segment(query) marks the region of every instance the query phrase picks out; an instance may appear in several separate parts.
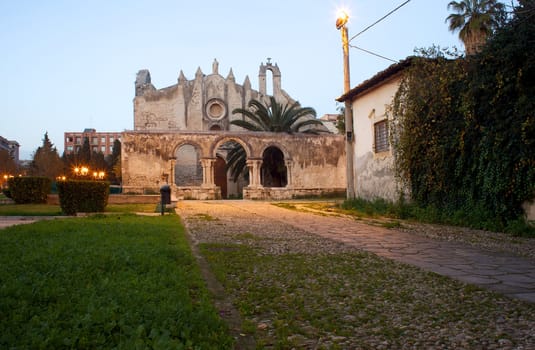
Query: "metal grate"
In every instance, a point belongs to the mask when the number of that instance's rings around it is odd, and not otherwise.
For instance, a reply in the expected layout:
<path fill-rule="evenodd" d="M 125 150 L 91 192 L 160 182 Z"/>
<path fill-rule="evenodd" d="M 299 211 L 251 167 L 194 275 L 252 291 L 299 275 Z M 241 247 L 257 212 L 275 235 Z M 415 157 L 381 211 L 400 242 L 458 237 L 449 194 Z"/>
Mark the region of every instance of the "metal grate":
<path fill-rule="evenodd" d="M 388 125 L 387 120 L 383 120 L 374 124 L 374 132 L 375 148 L 375 153 L 387 151 L 389 150 L 388 131 Z"/>

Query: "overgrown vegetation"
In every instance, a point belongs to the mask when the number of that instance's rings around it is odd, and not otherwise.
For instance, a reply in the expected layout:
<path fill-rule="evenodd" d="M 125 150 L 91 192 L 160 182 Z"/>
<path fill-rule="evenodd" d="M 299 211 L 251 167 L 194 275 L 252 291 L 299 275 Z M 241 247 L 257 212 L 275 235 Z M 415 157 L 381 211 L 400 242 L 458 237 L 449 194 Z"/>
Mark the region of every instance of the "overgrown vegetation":
<path fill-rule="evenodd" d="M 422 206 L 416 203 L 408 203 L 403 201 L 393 202 L 389 202 L 383 199 L 376 199 L 371 201 L 360 198 L 351 200 L 347 200 L 340 204 L 340 208 L 351 211 L 351 214 L 360 217 L 376 217 L 381 216 L 395 219 L 408 220 L 413 220 L 426 223 L 434 223 L 475 228 L 491 229 L 488 227 L 483 227 L 481 219 L 485 213 L 472 212 L 466 213 L 464 208 L 446 210 L 433 205 Z M 506 225 L 500 229 L 495 229 L 495 231 L 503 231 L 518 236 L 535 237 L 535 226 L 531 223 L 527 223 L 521 218 L 508 221 Z"/>
<path fill-rule="evenodd" d="M 0 324 L 0 348 L 83 349 L 107 348 L 130 349 L 144 348 L 157 349 L 231 349 L 233 341 L 224 324 L 215 312 L 177 217 L 139 217 L 131 215 L 102 215 L 87 218 L 63 219 L 11 227 L 0 231 Z"/>
<path fill-rule="evenodd" d="M 522 204 L 535 198 L 535 84 L 535 46 L 532 39 L 535 35 L 535 22 L 530 19 L 535 12 L 533 2 L 522 2 L 513 19 L 496 33 L 480 53 L 467 59 L 455 57 L 452 61 L 444 52 L 434 48 L 423 53 L 423 57 L 413 58 L 394 100 L 392 112 L 397 121 L 390 124 L 398 176 L 406 183 L 416 204 L 426 212 L 437 210 L 441 218 L 446 218 L 474 227 L 500 231 L 519 226 L 523 215 Z"/>

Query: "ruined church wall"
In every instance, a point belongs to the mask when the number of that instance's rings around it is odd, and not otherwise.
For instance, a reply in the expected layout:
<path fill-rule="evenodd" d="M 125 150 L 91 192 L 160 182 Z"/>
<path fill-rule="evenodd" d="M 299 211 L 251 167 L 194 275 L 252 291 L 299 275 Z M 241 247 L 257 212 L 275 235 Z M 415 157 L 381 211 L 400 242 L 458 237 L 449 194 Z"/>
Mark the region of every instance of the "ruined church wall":
<path fill-rule="evenodd" d="M 288 188 L 295 191 L 312 189 L 326 192 L 341 191 L 345 190 L 346 183 L 345 170 L 345 145 L 343 135 L 318 135 L 271 133 L 231 132 L 179 132 L 169 133 L 141 131 L 128 131 L 122 133 L 122 161 L 123 185 L 125 192 L 147 188 L 158 189 L 164 182 L 165 175 L 172 183 L 173 164 L 177 149 L 186 144 L 195 146 L 198 150 L 201 158 L 215 159 L 217 147 L 228 140 L 234 140 L 239 141 L 247 147 L 250 159 L 261 159 L 265 149 L 271 146 L 278 147 L 285 156 L 285 160 L 290 167 L 289 171 L 291 179 Z"/>
<path fill-rule="evenodd" d="M 176 129 L 183 129 L 186 127 L 185 112 L 186 105 L 182 86 L 176 86 L 176 85 L 165 89 L 148 91 L 141 96 L 136 96 L 134 100 L 134 127 L 136 130 L 147 129 L 171 130 Z"/>
<path fill-rule="evenodd" d="M 290 186 L 294 189 L 310 189 L 314 188 L 335 189 L 346 189 L 346 169 L 345 144 L 344 137 L 340 135 L 319 135 L 275 133 L 254 133 L 248 141 L 252 146 L 255 151 L 254 157 L 262 158 L 264 150 L 271 146 L 275 146 L 281 150 L 285 156 L 285 160 L 290 162 L 291 169 L 290 170 L 291 182 Z M 254 135 L 263 135 L 257 137 Z"/>

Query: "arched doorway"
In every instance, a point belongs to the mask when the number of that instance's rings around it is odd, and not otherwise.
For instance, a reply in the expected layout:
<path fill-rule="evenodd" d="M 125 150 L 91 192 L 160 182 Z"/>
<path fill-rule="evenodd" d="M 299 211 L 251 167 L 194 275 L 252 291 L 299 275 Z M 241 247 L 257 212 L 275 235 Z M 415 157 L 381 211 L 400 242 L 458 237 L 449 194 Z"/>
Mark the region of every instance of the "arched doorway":
<path fill-rule="evenodd" d="M 285 164 L 284 155 L 280 149 L 274 146 L 269 146 L 263 153 L 263 161 L 261 169 L 261 182 L 264 187 L 287 187 L 287 169 Z"/>
<path fill-rule="evenodd" d="M 176 152 L 175 176 L 174 183 L 178 186 L 188 187 L 189 186 L 200 186 L 203 181 L 203 175 L 202 166 L 200 162 L 200 152 L 194 145 L 186 144 L 178 148 Z"/>
<path fill-rule="evenodd" d="M 214 183 L 221 188 L 221 193 L 223 198 L 243 198 L 243 189 L 249 185 L 249 172 L 246 165 L 247 159 L 247 153 L 241 143 L 232 139 L 223 139 L 220 143 L 216 143 L 214 151 L 216 157 L 216 161 L 214 165 Z M 224 188 L 224 180 L 226 180 L 226 191 Z"/>
<path fill-rule="evenodd" d="M 226 162 L 222 157 L 218 155 L 215 162 L 214 167 L 214 182 L 216 186 L 220 187 L 222 199 L 226 199 L 228 195 L 227 192 L 227 177 Z"/>

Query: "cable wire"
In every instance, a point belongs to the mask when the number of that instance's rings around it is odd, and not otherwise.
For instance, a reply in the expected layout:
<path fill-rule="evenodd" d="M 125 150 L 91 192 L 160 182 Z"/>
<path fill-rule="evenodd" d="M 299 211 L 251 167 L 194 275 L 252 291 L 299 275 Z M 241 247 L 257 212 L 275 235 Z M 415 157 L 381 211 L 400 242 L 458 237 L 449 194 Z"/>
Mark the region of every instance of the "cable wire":
<path fill-rule="evenodd" d="M 381 55 L 365 49 L 352 45 L 348 45 L 351 47 L 362 51 L 377 57 L 393 62 L 396 63 L 400 62 L 397 60 L 391 59 L 387 57 Z"/>
<path fill-rule="evenodd" d="M 408 0 L 403 3 L 385 15 L 378 20 L 361 31 L 352 37 L 350 38 L 348 42 L 351 42 L 353 39 L 362 34 L 380 22 L 385 19 L 392 14 L 411 1 L 412 0 Z"/>

